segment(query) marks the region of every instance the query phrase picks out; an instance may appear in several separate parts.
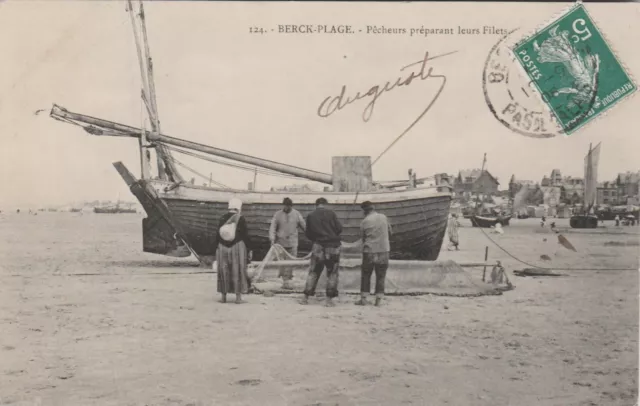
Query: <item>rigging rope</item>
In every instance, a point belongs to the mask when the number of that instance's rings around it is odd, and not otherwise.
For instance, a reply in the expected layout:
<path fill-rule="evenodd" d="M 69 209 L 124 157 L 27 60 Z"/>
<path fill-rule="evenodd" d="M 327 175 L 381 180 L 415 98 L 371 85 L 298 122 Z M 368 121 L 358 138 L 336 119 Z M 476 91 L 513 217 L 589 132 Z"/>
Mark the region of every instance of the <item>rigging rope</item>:
<path fill-rule="evenodd" d="M 299 179 L 301 178 L 293 175 L 284 174 L 256 167 L 253 167 L 225 161 L 206 156 L 182 149 L 171 146 L 165 145 L 165 147 L 173 151 L 208 161 L 252 172 L 256 171 L 261 174 L 278 177 Z"/>
<path fill-rule="evenodd" d="M 181 162 L 171 155 L 168 155 L 167 158 L 168 159 L 174 163 L 178 164 L 179 165 L 197 175 L 208 181 L 209 181 L 217 185 L 222 188 L 232 190 L 232 188 L 219 182 L 215 181 L 208 177 L 198 172 L 185 164 Z"/>
<path fill-rule="evenodd" d="M 547 270 L 547 271 L 554 270 L 554 268 L 544 267 L 539 266 L 531 264 L 525 261 L 520 259 L 512 254 L 504 248 L 494 240 L 480 227 L 480 229 L 484 235 L 486 237 L 501 250 L 513 259 L 525 265 L 532 267 L 536 269 Z M 633 271 L 638 269 L 632 268 L 576 268 L 556 267 L 555 269 L 565 270 L 572 271 L 578 271 L 582 270 L 587 271 Z"/>

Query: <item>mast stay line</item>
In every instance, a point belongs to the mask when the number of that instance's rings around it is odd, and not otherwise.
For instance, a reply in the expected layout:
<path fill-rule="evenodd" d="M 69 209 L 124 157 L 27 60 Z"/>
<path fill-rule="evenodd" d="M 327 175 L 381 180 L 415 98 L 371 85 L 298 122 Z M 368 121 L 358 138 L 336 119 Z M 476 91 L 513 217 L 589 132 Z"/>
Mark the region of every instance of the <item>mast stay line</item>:
<path fill-rule="evenodd" d="M 173 137 L 159 133 L 152 133 L 146 132 L 147 138 L 150 142 L 162 143 L 193 150 L 264 168 L 294 176 L 332 185 L 333 177 L 329 174 L 268 160 L 209 146 L 202 144 Z M 103 135 L 126 136 L 133 138 L 140 138 L 143 130 L 138 128 L 93 117 L 71 112 L 62 107 L 54 104 L 50 113 L 50 117 L 66 122 L 71 122 L 83 127 L 88 133 L 99 136 Z"/>

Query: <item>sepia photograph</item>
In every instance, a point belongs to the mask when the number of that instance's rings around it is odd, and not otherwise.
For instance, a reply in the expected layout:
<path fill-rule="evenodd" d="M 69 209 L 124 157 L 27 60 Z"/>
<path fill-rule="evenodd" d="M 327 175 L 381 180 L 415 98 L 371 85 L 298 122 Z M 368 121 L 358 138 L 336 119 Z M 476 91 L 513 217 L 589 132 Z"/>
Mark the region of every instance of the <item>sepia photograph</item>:
<path fill-rule="evenodd" d="M 0 170 L 6 182 L 0 197 L 0 405 L 216 406 L 221 405 L 346 406 L 350 405 L 625 406 L 638 405 L 640 225 L 640 158 L 637 37 L 640 2 L 293 2 L 0 0 Z"/>

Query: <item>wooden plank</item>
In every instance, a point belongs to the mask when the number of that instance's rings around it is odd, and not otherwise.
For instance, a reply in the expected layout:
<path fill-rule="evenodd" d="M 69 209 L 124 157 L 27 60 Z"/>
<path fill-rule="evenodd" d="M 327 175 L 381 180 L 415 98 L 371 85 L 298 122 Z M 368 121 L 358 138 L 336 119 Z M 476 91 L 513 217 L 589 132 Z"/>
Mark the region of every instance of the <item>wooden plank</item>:
<path fill-rule="evenodd" d="M 332 159 L 332 167 L 333 187 L 335 192 L 360 192 L 372 190 L 372 181 L 371 158 L 368 156 L 334 156 Z"/>

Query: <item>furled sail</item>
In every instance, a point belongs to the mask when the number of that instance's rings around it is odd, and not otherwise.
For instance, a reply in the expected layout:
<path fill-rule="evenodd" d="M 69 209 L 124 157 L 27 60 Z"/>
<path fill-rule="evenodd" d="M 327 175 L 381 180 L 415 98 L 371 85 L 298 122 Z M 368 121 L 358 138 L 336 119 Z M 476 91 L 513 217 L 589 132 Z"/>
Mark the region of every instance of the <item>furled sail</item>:
<path fill-rule="evenodd" d="M 585 158 L 585 183 L 584 204 L 584 209 L 589 210 L 595 205 L 597 196 L 597 178 L 600 149 L 600 143 L 594 148 L 589 150 L 589 151 Z"/>

